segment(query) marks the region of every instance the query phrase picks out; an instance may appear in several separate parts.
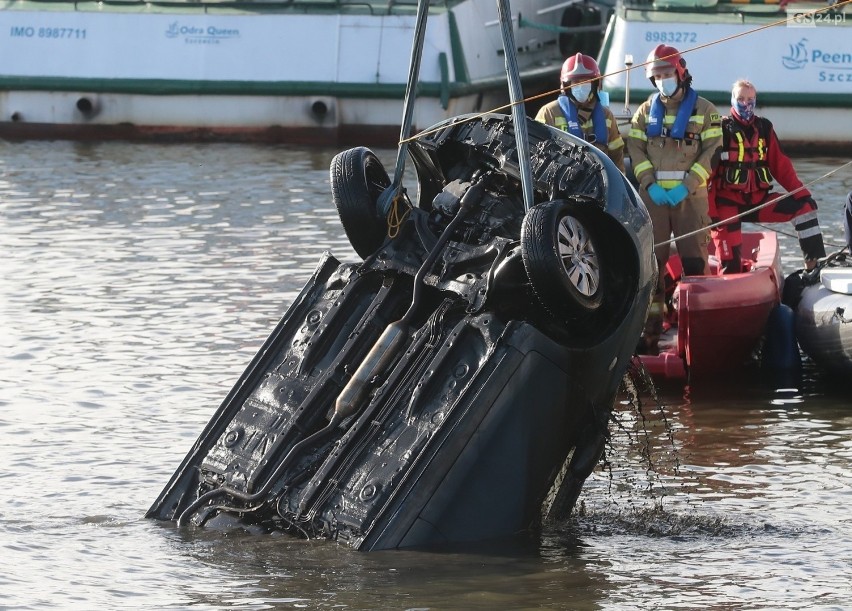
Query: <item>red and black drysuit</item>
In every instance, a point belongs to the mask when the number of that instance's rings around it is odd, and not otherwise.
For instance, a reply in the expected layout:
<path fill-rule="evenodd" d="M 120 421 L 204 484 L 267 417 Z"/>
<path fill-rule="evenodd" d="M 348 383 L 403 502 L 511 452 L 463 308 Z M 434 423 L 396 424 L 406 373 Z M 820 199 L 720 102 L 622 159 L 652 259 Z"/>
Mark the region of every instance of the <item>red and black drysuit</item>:
<path fill-rule="evenodd" d="M 817 215 L 817 204 L 806 188 L 757 210 L 755 208 L 779 195 L 771 191 L 774 180 L 790 193 L 802 186 L 790 160 L 783 152 L 771 122 L 766 118 L 755 116 L 749 121 L 743 121 L 733 110 L 730 116 L 722 117 L 723 144 L 710 181 L 710 216 L 714 223 L 728 219 L 748 210 L 752 211 L 711 231 L 717 256 L 726 272 L 741 272 L 741 222 L 769 223 L 791 221 L 797 232 L 801 249 L 806 260 L 815 260 L 825 256 L 823 239 Z"/>

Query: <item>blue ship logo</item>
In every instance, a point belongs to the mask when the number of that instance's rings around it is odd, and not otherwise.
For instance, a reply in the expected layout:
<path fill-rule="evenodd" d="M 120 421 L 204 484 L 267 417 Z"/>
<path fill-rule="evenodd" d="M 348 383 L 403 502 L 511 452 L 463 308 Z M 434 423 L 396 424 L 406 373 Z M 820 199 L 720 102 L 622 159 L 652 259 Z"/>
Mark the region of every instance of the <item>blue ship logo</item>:
<path fill-rule="evenodd" d="M 804 68 L 808 62 L 807 56 L 808 54 L 804 43 L 808 40 L 804 38 L 797 43 L 789 46 L 789 54 L 782 57 L 782 63 L 785 68 L 793 70 Z"/>
<path fill-rule="evenodd" d="M 179 26 L 178 22 L 172 22 L 169 26 L 165 34 L 167 38 L 175 38 L 180 35 L 179 30 Z"/>

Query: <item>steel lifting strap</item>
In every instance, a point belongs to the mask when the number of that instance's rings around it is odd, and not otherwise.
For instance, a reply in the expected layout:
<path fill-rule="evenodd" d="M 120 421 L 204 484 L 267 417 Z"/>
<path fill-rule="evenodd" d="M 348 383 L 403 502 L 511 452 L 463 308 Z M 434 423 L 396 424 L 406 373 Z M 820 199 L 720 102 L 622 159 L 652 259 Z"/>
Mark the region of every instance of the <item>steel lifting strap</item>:
<path fill-rule="evenodd" d="M 411 129 L 414 105 L 427 23 L 430 0 L 419 0 L 415 29 L 410 58 L 408 79 L 404 101 L 403 116 L 400 133 L 398 152 L 392 185 L 383 192 L 379 198 L 378 209 L 386 214 L 392 209 L 394 201 L 399 197 L 401 188 L 408 146 L 407 139 L 410 134 Z"/>
<path fill-rule="evenodd" d="M 497 0 L 498 17 L 501 24 L 506 71 L 509 85 L 510 101 L 512 105 L 512 114 L 524 202 L 525 210 L 529 211 L 534 204 L 531 173 L 529 144 L 525 110 L 516 54 L 516 48 L 513 33 L 513 22 L 509 0 Z"/>

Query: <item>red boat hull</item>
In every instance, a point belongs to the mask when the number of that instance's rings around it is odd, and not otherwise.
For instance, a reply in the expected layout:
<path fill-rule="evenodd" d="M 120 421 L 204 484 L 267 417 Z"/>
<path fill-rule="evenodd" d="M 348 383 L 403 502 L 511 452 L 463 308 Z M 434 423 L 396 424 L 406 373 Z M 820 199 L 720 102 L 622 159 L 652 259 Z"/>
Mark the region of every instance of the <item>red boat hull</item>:
<path fill-rule="evenodd" d="M 770 312 L 780 301 L 783 279 L 776 233 L 772 232 L 743 233 L 743 255 L 747 272 L 732 274 L 715 274 L 674 278 L 677 283 L 672 296 L 674 308 L 671 318 L 673 329 L 660 347 L 660 355 L 640 355 L 641 362 L 652 376 L 675 379 L 688 377 L 691 381 L 740 370 L 750 357 L 763 335 Z M 679 269 L 679 261 L 675 255 L 667 267 L 668 272 Z M 713 264 L 711 256 L 711 271 L 718 270 L 718 264 Z"/>

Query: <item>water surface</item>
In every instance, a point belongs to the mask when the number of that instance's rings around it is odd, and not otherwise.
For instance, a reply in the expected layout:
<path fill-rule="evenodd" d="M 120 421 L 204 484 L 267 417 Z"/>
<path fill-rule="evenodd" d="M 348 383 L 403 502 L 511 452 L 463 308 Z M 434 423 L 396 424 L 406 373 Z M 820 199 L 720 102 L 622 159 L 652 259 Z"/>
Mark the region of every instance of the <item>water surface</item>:
<path fill-rule="evenodd" d="M 661 388 L 661 408 L 645 395 L 639 411 L 624 398 L 606 460 L 587 483 L 577 515 L 530 538 L 465 551 L 360 553 L 328 543 L 245 533 L 176 528 L 142 518 L 229 389 L 306 280 L 324 249 L 344 260 L 355 259 L 329 198 L 328 166 L 335 151 L 232 145 L 78 144 L 58 143 L 0 143 L 0 349 L 0 555 L 0 608 L 218 608 L 468 609 L 472 608 L 637 609 L 658 608 L 841 609 L 852 601 L 852 484 L 852 411 L 849 385 L 833 383 L 808 364 L 804 382 L 786 391 L 761 382 L 708 389 Z M 848 169 L 813 188 L 830 248 L 842 242 L 842 199 L 852 186 Z M 846 160 L 815 158 L 795 161 L 803 180 L 811 180 Z M 784 262 L 789 272 L 801 263 L 795 239 L 784 236 Z M 388 168 L 394 168 L 395 151 L 378 151 Z"/>

